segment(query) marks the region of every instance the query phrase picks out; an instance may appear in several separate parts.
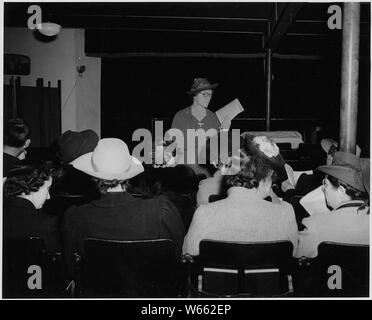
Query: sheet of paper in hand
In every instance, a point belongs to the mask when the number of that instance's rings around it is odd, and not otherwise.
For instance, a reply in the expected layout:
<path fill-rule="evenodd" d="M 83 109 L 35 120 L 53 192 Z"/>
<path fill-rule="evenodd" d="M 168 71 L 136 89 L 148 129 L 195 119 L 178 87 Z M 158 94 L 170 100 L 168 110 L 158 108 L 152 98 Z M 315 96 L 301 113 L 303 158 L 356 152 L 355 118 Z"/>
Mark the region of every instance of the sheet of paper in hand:
<path fill-rule="evenodd" d="M 286 164 L 285 163 L 285 168 L 288 178 L 289 181 L 295 189 L 298 180 L 299 178 L 302 174 L 306 174 L 310 175 L 313 174 L 313 170 L 301 171 L 293 171 L 292 167 L 290 165 Z"/>
<path fill-rule="evenodd" d="M 216 114 L 221 124 L 224 119 L 226 117 L 227 117 L 231 120 L 244 110 L 238 99 L 235 99 L 220 109 L 216 111 Z"/>
<path fill-rule="evenodd" d="M 296 185 L 296 181 L 294 176 L 294 172 L 291 166 L 287 164 L 284 165 L 287 175 L 289 181 L 293 187 L 294 189 Z"/>
<path fill-rule="evenodd" d="M 300 203 L 306 210 L 310 215 L 321 213 L 325 213 L 330 212 L 330 211 L 326 205 L 326 202 L 324 194 L 322 190 L 322 186 L 320 186 L 304 196 L 300 201 Z"/>
<path fill-rule="evenodd" d="M 313 174 L 313 170 L 307 170 L 305 171 L 294 171 L 294 177 L 296 185 L 299 179 L 302 174 L 312 175 Z"/>

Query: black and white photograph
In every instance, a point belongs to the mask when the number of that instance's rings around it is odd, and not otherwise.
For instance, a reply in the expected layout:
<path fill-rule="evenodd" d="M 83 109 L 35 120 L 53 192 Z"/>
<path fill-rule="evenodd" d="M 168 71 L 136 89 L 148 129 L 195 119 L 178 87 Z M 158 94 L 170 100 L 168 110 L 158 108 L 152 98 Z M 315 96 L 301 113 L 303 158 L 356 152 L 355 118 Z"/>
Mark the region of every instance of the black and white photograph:
<path fill-rule="evenodd" d="M 247 300 L 365 299 L 370 297 L 370 94 L 371 2 L 219 2 L 153 2 L 6 2 L 2 4 L 3 49 L 2 124 L 3 171 L 1 228 L 2 248 L 1 299 L 114 300 L 137 300 L 136 317 L 181 318 L 218 315 L 223 318 L 236 316 L 233 302 Z"/>

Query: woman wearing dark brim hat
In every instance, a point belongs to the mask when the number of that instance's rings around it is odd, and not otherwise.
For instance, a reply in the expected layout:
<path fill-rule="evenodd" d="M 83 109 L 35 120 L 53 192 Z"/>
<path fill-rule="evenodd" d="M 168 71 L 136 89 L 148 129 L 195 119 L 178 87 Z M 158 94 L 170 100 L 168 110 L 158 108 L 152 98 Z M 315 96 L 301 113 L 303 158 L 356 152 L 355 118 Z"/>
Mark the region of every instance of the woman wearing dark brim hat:
<path fill-rule="evenodd" d="M 78 132 L 69 130 L 65 132 L 58 137 L 57 142 L 59 149 L 58 154 L 62 161 L 66 163 L 70 163 L 71 162 L 80 156 L 86 153 L 93 151 L 96 146 L 98 142 L 99 138 L 96 132 L 90 129 L 89 129 Z"/>
<path fill-rule="evenodd" d="M 57 155 L 60 160 L 64 175 L 54 182 L 51 189 L 52 198 L 46 205 L 44 209 L 46 211 L 55 214 L 62 214 L 72 205 L 78 205 L 86 203 L 98 198 L 99 194 L 98 190 L 92 180 L 90 176 L 74 168 L 71 164 L 71 162 L 82 155 L 93 151 L 99 140 L 97 133 L 90 129 L 77 132 L 69 130 L 60 135 L 57 140 L 58 151 Z"/>
<path fill-rule="evenodd" d="M 137 198 L 127 192 L 127 184 L 128 180 L 142 173 L 144 168 L 139 160 L 130 155 L 127 144 L 122 140 L 114 138 L 106 138 L 99 141 L 94 151 L 81 156 L 73 161 L 72 165 L 77 169 L 91 176 L 94 180 L 101 194 L 100 198 L 82 206 L 72 207 L 65 214 L 62 226 L 62 232 L 64 236 L 66 262 L 69 270 L 73 275 L 73 252 L 84 254 L 83 240 L 90 237 L 116 240 L 135 240 L 170 239 L 174 241 L 177 253 L 181 256 L 181 250 L 184 234 L 184 226 L 179 213 L 174 205 L 164 198 L 145 199 Z"/>
<path fill-rule="evenodd" d="M 345 152 L 336 152 L 333 161 L 332 165 L 321 166 L 317 169 L 325 175 L 323 182 L 323 190 L 327 204 L 333 210 L 328 213 L 323 213 L 310 216 L 302 221 L 307 230 L 300 232 L 299 242 L 299 246 L 296 256 L 300 257 L 304 256 L 312 258 L 318 255 L 317 248 L 320 243 L 324 241 L 357 244 L 369 244 L 369 208 L 365 205 L 367 201 L 368 197 L 366 182 L 367 171 L 370 166 L 362 166 L 360 158 L 353 154 Z"/>
<path fill-rule="evenodd" d="M 333 157 L 338 148 L 338 143 L 331 139 L 325 138 L 321 140 L 321 145 L 322 149 L 326 152 L 327 156 L 327 165 L 330 165 L 332 162 Z M 360 157 L 361 152 L 361 148 L 357 145 L 356 146 L 356 151 L 355 153 L 357 157 Z"/>
<path fill-rule="evenodd" d="M 193 97 L 192 105 L 177 112 L 174 117 L 172 123 L 172 128 L 181 130 L 185 138 L 187 137 L 187 130 L 192 129 L 196 130 L 203 129 L 206 131 L 210 129 L 215 129 L 217 132 L 221 130 L 229 130 L 231 124 L 231 120 L 226 118 L 221 124 L 214 111 L 207 110 L 212 97 L 213 91 L 218 85 L 218 83 L 211 83 L 205 78 L 195 78 L 190 90 L 187 93 Z M 184 145 L 185 147 L 184 153 L 185 157 L 185 163 L 187 162 L 186 153 L 187 142 L 185 141 Z M 197 164 L 197 156 L 198 152 L 196 150 L 195 155 Z"/>

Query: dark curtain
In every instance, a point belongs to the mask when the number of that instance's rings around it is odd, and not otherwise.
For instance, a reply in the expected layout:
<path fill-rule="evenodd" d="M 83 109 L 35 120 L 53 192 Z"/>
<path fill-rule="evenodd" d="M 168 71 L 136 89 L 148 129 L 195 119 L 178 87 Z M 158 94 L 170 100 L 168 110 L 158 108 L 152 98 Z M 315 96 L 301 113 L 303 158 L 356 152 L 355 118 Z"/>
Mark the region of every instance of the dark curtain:
<path fill-rule="evenodd" d="M 35 148 L 44 147 L 49 147 L 52 143 L 61 133 L 61 95 L 60 80 L 58 88 L 44 87 L 43 84 L 42 79 L 38 79 L 36 87 L 16 86 L 16 109 L 17 116 L 28 122 L 31 128 L 31 147 Z M 4 125 L 12 116 L 12 86 L 4 84 Z"/>
<path fill-rule="evenodd" d="M 191 105 L 192 99 L 187 93 L 195 77 L 207 77 L 211 83 L 220 83 L 211 101 L 209 109 L 215 111 L 234 99 L 238 98 L 245 109 L 238 117 L 263 117 L 265 113 L 263 59 L 193 58 L 167 58 L 155 57 L 151 58 L 102 58 L 101 97 L 101 137 L 118 137 L 130 144 L 133 132 L 139 128 L 152 129 L 152 118 L 168 118 L 165 124 L 166 127 L 170 126 L 172 118 L 176 112 Z"/>

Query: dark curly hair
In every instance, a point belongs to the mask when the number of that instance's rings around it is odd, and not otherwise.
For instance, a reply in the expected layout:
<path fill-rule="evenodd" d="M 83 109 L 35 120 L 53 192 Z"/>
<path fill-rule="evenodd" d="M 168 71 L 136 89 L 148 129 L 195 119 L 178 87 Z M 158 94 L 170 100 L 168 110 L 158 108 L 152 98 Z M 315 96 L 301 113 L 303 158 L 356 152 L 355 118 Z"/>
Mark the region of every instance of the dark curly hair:
<path fill-rule="evenodd" d="M 329 149 L 327 153 L 327 155 L 331 155 L 333 157 L 335 153 L 336 151 L 337 153 L 337 146 L 333 144 L 332 144 Z"/>
<path fill-rule="evenodd" d="M 328 179 L 331 184 L 334 188 L 337 188 L 341 186 L 345 189 L 345 193 L 352 199 L 350 200 L 361 200 L 365 202 L 359 207 L 357 211 L 359 212 L 361 210 L 368 208 L 367 213 L 368 215 L 369 213 L 369 197 L 367 192 L 364 192 L 356 189 L 340 180 L 335 177 L 329 175 L 325 175 L 325 178 Z"/>
<path fill-rule="evenodd" d="M 108 189 L 114 188 L 120 185 L 123 187 L 127 187 L 128 183 L 128 181 L 126 180 L 116 180 L 118 179 L 113 180 L 109 180 L 101 179 L 94 177 L 92 177 L 92 178 L 96 185 L 100 193 L 104 195 L 105 194 L 107 193 Z"/>
<path fill-rule="evenodd" d="M 30 136 L 30 126 L 23 120 L 19 118 L 15 118 L 9 120 L 4 129 L 4 144 L 10 146 L 18 148 L 22 147 Z"/>
<path fill-rule="evenodd" d="M 264 180 L 271 175 L 273 181 L 275 181 L 278 175 L 281 175 L 284 168 L 284 160 L 280 154 L 270 158 L 263 153 L 259 148 L 259 145 L 253 140 L 256 136 L 249 135 L 245 135 L 241 142 L 241 147 L 239 151 L 240 155 L 239 156 L 240 166 L 239 170 L 236 174 L 225 176 L 225 181 L 226 187 L 239 186 L 244 187 L 249 189 L 256 188 L 259 186 L 260 181 Z M 275 145 L 272 141 L 268 140 L 273 144 Z"/>
<path fill-rule="evenodd" d="M 351 186 L 338 179 L 335 177 L 329 175 L 325 175 L 325 178 L 328 179 L 331 184 L 334 188 L 337 188 L 341 186 L 345 189 L 345 193 L 352 199 L 350 200 L 362 200 L 364 201 L 368 199 L 368 194 L 365 192 L 358 190 Z"/>
<path fill-rule="evenodd" d="M 49 179 L 60 175 L 60 172 L 54 168 L 51 162 L 46 162 L 40 165 L 29 164 L 17 166 L 10 170 L 8 174 L 5 182 L 3 186 L 4 197 L 12 197 L 22 195 L 23 193 L 27 195 L 33 192 L 37 192 L 44 184 Z"/>

